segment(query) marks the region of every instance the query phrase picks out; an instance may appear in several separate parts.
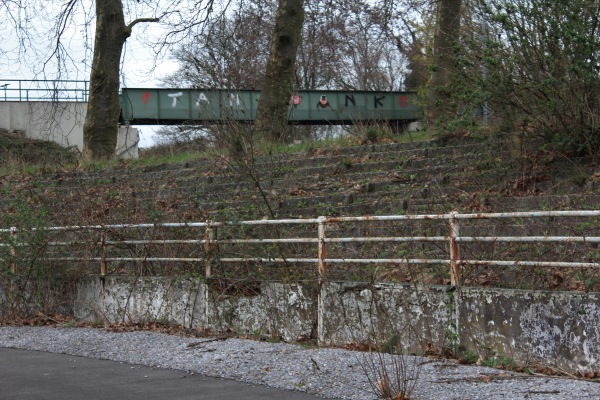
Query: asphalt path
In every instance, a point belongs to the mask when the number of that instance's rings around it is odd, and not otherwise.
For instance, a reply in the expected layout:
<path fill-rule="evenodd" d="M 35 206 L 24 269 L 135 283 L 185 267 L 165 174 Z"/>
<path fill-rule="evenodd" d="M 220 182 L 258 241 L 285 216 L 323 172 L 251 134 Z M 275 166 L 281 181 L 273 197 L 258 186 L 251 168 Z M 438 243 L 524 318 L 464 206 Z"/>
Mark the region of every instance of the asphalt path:
<path fill-rule="evenodd" d="M 288 391 L 247 384 L 230 380 L 215 378 L 173 370 L 168 370 L 61 354 L 4 348 L 0 348 L 0 399 L 39 400 L 59 399 L 64 400 L 76 399 L 95 400 L 138 400 L 168 399 L 173 400 L 211 400 L 244 398 L 244 400 L 263 399 L 281 399 L 300 400 L 319 399 L 321 398 L 300 392 Z"/>

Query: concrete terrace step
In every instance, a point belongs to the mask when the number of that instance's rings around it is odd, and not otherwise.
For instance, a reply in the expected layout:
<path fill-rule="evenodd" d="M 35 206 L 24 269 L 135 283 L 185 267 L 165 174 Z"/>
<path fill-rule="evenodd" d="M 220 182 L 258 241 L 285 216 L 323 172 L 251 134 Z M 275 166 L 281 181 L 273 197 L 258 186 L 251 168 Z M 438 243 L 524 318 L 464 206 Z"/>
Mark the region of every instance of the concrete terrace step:
<path fill-rule="evenodd" d="M 385 169 L 392 164 L 388 163 L 370 168 L 352 168 L 346 171 L 331 170 L 328 174 L 311 171 L 303 173 L 300 177 L 287 175 L 265 182 L 264 190 L 270 191 L 275 190 L 283 193 L 293 189 L 313 190 L 352 191 L 357 185 L 361 186 L 370 184 L 375 188 L 382 186 L 399 185 L 417 182 L 417 178 L 423 179 L 425 171 L 429 171 L 433 174 L 438 175 L 443 172 L 453 172 L 451 171 L 439 171 L 445 166 L 403 170 L 402 173 Z M 237 181 L 228 180 L 222 183 L 217 183 L 203 177 L 191 179 L 187 181 L 156 181 L 157 185 L 145 184 L 136 185 L 131 182 L 127 182 L 127 187 L 134 189 L 138 197 L 149 199 L 153 198 L 185 195 L 210 196 L 222 197 L 222 193 L 226 192 L 230 194 L 238 195 L 256 190 L 250 182 L 240 181 L 239 175 Z M 61 195 L 81 191 L 81 187 L 58 186 L 53 188 L 54 192 Z M 107 184 L 103 187 L 118 190 L 124 187 L 117 182 Z M 460 166 L 453 167 L 456 172 L 460 171 Z M 437 176 L 429 178 L 436 180 Z"/>
<path fill-rule="evenodd" d="M 295 200 L 294 192 L 305 192 L 312 196 L 312 192 L 350 195 L 357 192 L 385 192 L 400 189 L 406 192 L 410 192 L 410 196 L 425 197 L 448 196 L 480 192 L 484 197 L 495 187 L 484 184 L 498 184 L 498 177 L 503 171 L 492 170 L 484 173 L 478 172 L 472 177 L 459 166 L 454 166 L 453 171 L 442 166 L 405 170 L 401 173 L 394 170 L 390 171 L 383 168 L 374 168 L 372 172 L 346 172 L 334 173 L 328 177 L 316 174 L 304 174 L 306 181 L 286 177 L 272 180 L 263 188 L 270 194 Z M 164 184 L 160 182 L 161 186 L 143 185 L 137 187 L 133 185 L 123 186 L 116 183 L 108 183 L 102 187 L 108 190 L 134 190 L 137 198 L 151 200 L 159 198 L 194 196 L 196 202 L 213 198 L 222 200 L 224 192 L 230 197 L 242 197 L 256 194 L 256 189 L 246 182 L 240 182 L 217 184 L 201 184 L 204 180 L 187 182 L 185 186 L 176 181 Z M 47 196 L 63 196 L 81 192 L 82 187 L 70 187 L 60 186 L 44 191 Z M 566 192 L 581 192 L 581 187 L 570 187 Z M 506 190 L 505 181 L 496 190 Z M 477 184 L 465 185 L 463 181 L 477 182 Z M 556 191 L 556 185 L 553 181 L 552 186 Z M 432 174 L 425 176 L 425 171 Z"/>
<path fill-rule="evenodd" d="M 520 187 L 524 173 L 517 159 L 508 157 L 503 143 L 471 142 L 444 147 L 435 142 L 355 146 L 348 148 L 320 150 L 311 153 L 257 157 L 254 161 L 253 170 L 278 217 L 333 215 L 375 215 L 408 213 L 415 214 L 444 213 L 453 210 L 466 211 L 515 211 L 533 209 L 600 208 L 600 201 L 597 197 L 600 182 L 591 181 L 582 186 L 568 166 L 580 163 L 577 159 L 569 160 L 569 164 L 551 176 L 542 168 L 537 172 L 527 172 L 530 180 Z M 7 190 L 0 203 L 0 209 L 6 210 L 18 197 L 19 191 L 47 205 L 62 220 L 67 220 L 80 205 L 102 222 L 102 212 L 114 219 L 142 218 L 149 213 L 160 211 L 160 218 L 171 220 L 182 218 L 203 218 L 207 216 L 244 215 L 254 218 L 266 208 L 260 195 L 249 178 L 235 172 L 217 159 L 202 159 L 183 163 L 143 167 L 123 168 L 86 173 L 68 172 L 27 178 L 5 179 L 6 188 L 16 186 L 14 191 Z M 577 171 L 592 176 L 593 167 L 583 162 Z"/>
<path fill-rule="evenodd" d="M 320 182 L 320 186 L 304 187 L 311 191 L 298 196 L 286 191 L 275 185 L 273 190 L 267 190 L 267 195 L 274 208 L 280 211 L 300 209 L 316 203 L 318 210 L 330 210 L 346 205 L 371 204 L 370 209 L 377 210 L 378 204 L 385 203 L 393 204 L 398 202 L 402 207 L 394 206 L 394 212 L 427 213 L 431 210 L 445 212 L 452 208 L 470 211 L 498 209 L 528 209 L 552 206 L 559 208 L 567 206 L 572 202 L 565 202 L 565 196 L 555 196 L 549 198 L 560 198 L 560 203 L 555 205 L 549 200 L 539 200 L 540 197 L 510 197 L 508 201 L 502 201 L 503 197 L 498 194 L 486 192 L 484 186 L 449 186 L 454 182 L 447 182 L 447 187 L 441 182 L 430 185 L 431 181 L 424 184 L 412 181 L 371 180 L 365 184 L 350 180 L 345 185 L 335 185 L 325 182 Z M 257 190 L 246 190 L 239 186 L 224 187 L 221 191 L 203 191 L 193 187 L 183 188 L 164 188 L 160 190 L 135 191 L 135 200 L 141 204 L 160 200 L 166 203 L 172 202 L 188 209 L 201 209 L 209 211 L 217 209 L 238 209 L 249 206 L 258 201 L 259 197 Z M 55 203 L 61 203 L 61 196 L 55 196 Z M 357 179 L 362 179 L 366 175 L 358 175 Z M 579 201 L 578 205 L 590 204 Z M 364 211 L 367 207 L 358 207 Z M 581 199 L 580 195 L 572 198 Z"/>
<path fill-rule="evenodd" d="M 358 166 L 363 158 L 368 162 L 387 161 L 404 161 L 409 165 L 413 162 L 418 162 L 430 158 L 434 158 L 440 154 L 471 159 L 479 153 L 479 148 L 483 148 L 481 144 L 471 144 L 441 148 L 417 147 L 417 154 L 412 148 L 405 149 L 405 144 L 394 144 L 390 145 L 380 145 L 364 146 L 340 149 L 324 155 L 316 156 L 288 156 L 258 157 L 255 161 L 253 168 L 264 173 L 272 173 L 273 168 L 295 167 L 289 172 L 307 166 L 311 168 L 319 168 L 331 166 L 338 166 L 346 161 Z M 228 169 L 215 167 L 216 160 L 200 160 L 183 163 L 158 165 L 148 167 L 125 169 L 114 169 L 106 171 L 86 172 L 69 172 L 42 176 L 38 181 L 45 184 L 56 184 L 59 180 L 61 185 L 76 184 L 109 184 L 118 181 L 132 181 L 139 177 L 146 181 L 163 181 L 181 177 L 194 176 L 212 176 L 214 181 L 216 175 L 222 175 Z M 471 152 L 464 151 L 471 148 Z M 350 154 L 354 158 L 347 158 Z"/>

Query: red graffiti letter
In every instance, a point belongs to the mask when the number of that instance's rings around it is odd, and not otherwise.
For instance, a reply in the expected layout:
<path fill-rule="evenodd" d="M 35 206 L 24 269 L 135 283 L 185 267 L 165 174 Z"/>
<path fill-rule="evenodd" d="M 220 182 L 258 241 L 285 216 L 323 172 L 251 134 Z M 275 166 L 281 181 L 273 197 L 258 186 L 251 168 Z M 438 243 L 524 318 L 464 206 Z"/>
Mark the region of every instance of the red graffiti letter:
<path fill-rule="evenodd" d="M 404 108 L 408 106 L 408 96 L 402 95 L 398 97 L 399 105 L 402 108 Z"/>
<path fill-rule="evenodd" d="M 145 106 L 147 106 L 150 98 L 151 96 L 149 92 L 144 92 L 144 94 L 142 96 L 142 101 Z"/>

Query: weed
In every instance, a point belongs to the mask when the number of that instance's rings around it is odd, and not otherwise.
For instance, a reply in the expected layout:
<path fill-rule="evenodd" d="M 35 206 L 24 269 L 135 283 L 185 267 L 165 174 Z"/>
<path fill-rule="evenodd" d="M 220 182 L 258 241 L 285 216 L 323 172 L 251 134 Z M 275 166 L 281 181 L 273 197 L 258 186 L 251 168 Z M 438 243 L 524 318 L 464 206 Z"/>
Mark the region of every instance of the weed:
<path fill-rule="evenodd" d="M 2 252 L 0 266 L 0 291 L 3 295 L 5 304 L 4 310 L 11 318 L 29 317 L 40 312 L 47 315 L 56 313 L 63 314 L 71 307 L 69 294 L 74 285 L 77 275 L 77 269 L 60 267 L 48 260 L 47 252 L 48 242 L 52 240 L 45 228 L 48 224 L 48 214 L 44 208 L 31 208 L 27 202 L 17 198 L 13 207 L 13 213 L 3 215 L 3 226 L 19 226 L 19 229 L 11 231 L 10 235 L 3 240 L 9 245 L 0 248 Z"/>
<path fill-rule="evenodd" d="M 584 187 L 588 180 L 588 176 L 584 174 L 576 174 L 570 178 L 570 181 L 574 184 L 580 187 Z"/>
<path fill-rule="evenodd" d="M 363 144 L 376 143 L 380 141 L 385 138 L 392 139 L 393 135 L 389 127 L 382 125 L 369 125 L 364 133 L 364 137 L 362 141 Z"/>
<path fill-rule="evenodd" d="M 338 211 L 336 210 L 334 206 L 324 203 L 319 203 L 315 206 L 315 210 L 318 215 L 323 216 L 336 216 L 338 215 Z"/>
<path fill-rule="evenodd" d="M 384 342 L 377 351 L 373 351 L 364 353 L 360 364 L 374 393 L 379 399 L 396 400 L 406 400 L 410 399 L 418 381 L 422 365 L 418 357 L 402 355 L 403 351 L 401 337 L 401 333 L 396 331 L 391 334 Z"/>
<path fill-rule="evenodd" d="M 472 351 L 464 351 L 466 352 L 462 352 L 458 355 L 458 359 L 461 364 L 474 364 L 479 360 L 479 356 L 476 352 Z"/>
<path fill-rule="evenodd" d="M 509 357 L 501 356 L 499 357 L 487 357 L 481 361 L 482 366 L 497 368 L 508 369 L 508 370 L 515 369 L 516 365 L 513 359 Z"/>
<path fill-rule="evenodd" d="M 103 328 L 105 324 L 106 323 L 102 320 L 96 320 L 90 323 L 91 327 L 96 328 Z"/>
<path fill-rule="evenodd" d="M 68 321 L 63 323 L 59 324 L 60 327 L 69 328 L 74 328 L 78 326 L 78 324 L 76 320 L 74 319 L 72 319 Z"/>
<path fill-rule="evenodd" d="M 145 167 L 155 166 L 167 164 L 172 164 L 187 163 L 199 160 L 208 159 L 210 155 L 206 152 L 178 152 L 166 154 L 161 154 L 156 151 L 144 151 L 140 154 L 140 158 L 135 160 L 128 160 L 128 164 L 132 166 Z"/>
<path fill-rule="evenodd" d="M 154 207 L 153 207 L 147 211 L 147 215 L 148 219 L 152 222 L 157 222 L 161 220 L 164 214 L 163 211 L 158 209 Z"/>

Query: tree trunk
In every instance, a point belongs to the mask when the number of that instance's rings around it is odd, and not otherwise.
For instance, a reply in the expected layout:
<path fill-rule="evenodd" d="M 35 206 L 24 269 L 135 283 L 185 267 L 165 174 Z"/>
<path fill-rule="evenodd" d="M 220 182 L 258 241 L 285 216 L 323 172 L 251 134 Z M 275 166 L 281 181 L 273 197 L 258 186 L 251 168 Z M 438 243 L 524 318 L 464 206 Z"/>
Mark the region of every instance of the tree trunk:
<path fill-rule="evenodd" d="M 143 18 L 137 19 L 126 25 L 124 19 L 122 0 L 96 0 L 96 30 L 87 111 L 83 129 L 84 142 L 83 157 L 85 161 L 109 159 L 114 157 L 118 133 L 118 123 L 120 111 L 119 88 L 120 60 L 125 42 L 130 35 L 133 27 L 139 22 L 159 22 L 158 18 Z"/>
<path fill-rule="evenodd" d="M 296 54 L 302 38 L 302 28 L 304 17 L 304 0 L 279 0 L 278 9 L 274 31 L 271 42 L 270 54 L 265 77 L 257 110 L 257 116 L 255 122 L 255 131 L 267 138 L 274 141 L 280 141 L 284 139 L 288 118 L 288 106 L 294 87 Z"/>
<path fill-rule="evenodd" d="M 87 112 L 83 130 L 84 134 L 84 143 L 83 158 L 87 161 L 114 158 L 118 132 L 118 121 L 120 112 L 119 91 L 119 76 L 121 55 L 125 41 L 130 35 L 130 30 L 125 24 L 121 0 L 96 0 L 96 29 L 93 60 L 92 64 Z"/>
<path fill-rule="evenodd" d="M 433 71 L 428 96 L 428 116 L 430 120 L 434 121 L 443 115 L 450 101 L 450 92 L 448 85 L 452 82 L 453 76 L 454 45 L 458 42 L 460 31 L 460 13 L 462 5 L 462 0 L 439 0 L 437 13 L 436 30 L 434 41 L 434 60 Z"/>

